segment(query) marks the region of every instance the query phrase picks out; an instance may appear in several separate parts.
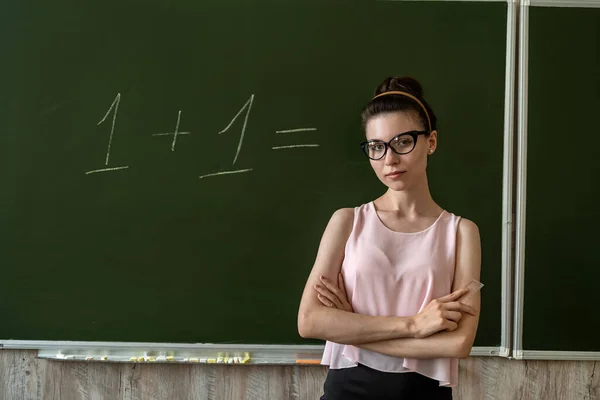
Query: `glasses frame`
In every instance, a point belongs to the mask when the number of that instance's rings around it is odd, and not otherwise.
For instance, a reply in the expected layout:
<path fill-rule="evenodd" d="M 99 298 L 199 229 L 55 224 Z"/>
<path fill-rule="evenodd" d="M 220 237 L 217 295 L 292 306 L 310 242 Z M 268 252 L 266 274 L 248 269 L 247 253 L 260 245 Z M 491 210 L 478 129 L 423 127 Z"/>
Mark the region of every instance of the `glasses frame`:
<path fill-rule="evenodd" d="M 371 140 L 361 142 L 360 145 L 363 152 L 369 159 L 377 161 L 383 159 L 386 155 L 389 147 L 395 154 L 402 155 L 408 154 L 413 151 L 416 146 L 419 135 L 427 135 L 431 133 L 431 131 L 415 131 L 417 130 L 400 133 L 393 137 L 390 141 L 386 142 L 382 140 L 373 139 Z M 391 145 L 392 142 L 396 140 L 402 136 L 411 136 L 414 141 L 413 147 L 409 151 L 405 152 L 399 152 L 394 149 Z M 367 146 L 372 143 L 377 143 L 384 144 L 385 148 L 382 156 L 378 158 L 373 158 L 369 156 Z"/>

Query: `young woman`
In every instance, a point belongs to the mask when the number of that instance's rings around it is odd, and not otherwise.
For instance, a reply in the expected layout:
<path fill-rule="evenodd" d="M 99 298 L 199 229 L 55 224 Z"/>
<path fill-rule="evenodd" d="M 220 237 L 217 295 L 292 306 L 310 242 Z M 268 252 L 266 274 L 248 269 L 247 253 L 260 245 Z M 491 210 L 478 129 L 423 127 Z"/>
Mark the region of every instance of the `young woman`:
<path fill-rule="evenodd" d="M 480 296 L 478 291 L 470 292 L 466 285 L 480 278 L 480 240 L 478 228 L 474 223 L 445 210 L 431 198 L 426 171 L 428 159 L 437 148 L 436 116 L 423 97 L 421 85 L 413 78 L 387 78 L 377 89 L 375 95 L 363 110 L 362 117 L 366 140 L 361 146 L 376 175 L 388 189 L 381 197 L 353 209 L 340 209 L 333 214 L 324 232 L 315 262 L 302 296 L 298 318 L 298 327 L 301 337 L 327 340 L 322 363 L 330 366 L 321 400 L 386 399 L 452 399 L 452 386 L 457 385 L 458 359 L 469 355 L 477 331 Z"/>

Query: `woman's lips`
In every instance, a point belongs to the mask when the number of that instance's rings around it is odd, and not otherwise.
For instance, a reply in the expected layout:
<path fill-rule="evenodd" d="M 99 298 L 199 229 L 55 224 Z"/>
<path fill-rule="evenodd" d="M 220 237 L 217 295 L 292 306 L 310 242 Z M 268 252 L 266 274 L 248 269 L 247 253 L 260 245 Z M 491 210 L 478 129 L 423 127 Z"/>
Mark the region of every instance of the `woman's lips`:
<path fill-rule="evenodd" d="M 392 179 L 396 179 L 401 177 L 407 171 L 396 171 L 389 173 L 385 175 L 387 178 Z"/>

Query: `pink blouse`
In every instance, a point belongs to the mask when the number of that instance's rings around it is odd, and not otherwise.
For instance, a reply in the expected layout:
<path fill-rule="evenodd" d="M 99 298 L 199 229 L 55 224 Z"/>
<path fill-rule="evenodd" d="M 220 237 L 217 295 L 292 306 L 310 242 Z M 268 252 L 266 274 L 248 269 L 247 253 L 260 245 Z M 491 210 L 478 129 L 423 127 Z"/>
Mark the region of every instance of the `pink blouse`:
<path fill-rule="evenodd" d="M 415 316 L 432 300 L 451 293 L 455 267 L 457 226 L 461 218 L 444 210 L 430 228 L 414 233 L 395 232 L 386 227 L 380 219 L 372 202 L 356 207 L 353 228 L 345 247 L 345 258 L 341 267 L 349 299 L 356 313 L 375 316 Z M 439 381 L 441 386 L 456 387 L 458 378 L 458 359 L 443 358 L 431 359 L 398 358 L 347 345 L 327 341 L 321 363 L 335 369 L 354 367 L 359 363 L 378 370 L 388 372 L 416 372 Z"/>

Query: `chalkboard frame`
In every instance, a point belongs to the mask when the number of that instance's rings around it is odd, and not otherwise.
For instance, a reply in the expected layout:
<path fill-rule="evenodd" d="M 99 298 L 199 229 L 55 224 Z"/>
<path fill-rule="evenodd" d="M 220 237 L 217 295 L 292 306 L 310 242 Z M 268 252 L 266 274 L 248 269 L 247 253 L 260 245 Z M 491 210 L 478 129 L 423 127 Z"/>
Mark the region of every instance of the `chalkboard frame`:
<path fill-rule="evenodd" d="M 515 273 L 514 280 L 513 345 L 512 357 L 519 360 L 600 360 L 600 352 L 585 351 L 528 350 L 523 348 L 523 331 L 525 284 L 526 223 L 527 167 L 528 100 L 529 44 L 529 15 L 530 7 L 565 7 L 588 8 L 600 8 L 600 1 L 594 0 L 531 0 L 531 4 L 520 4 L 519 32 L 519 55 L 518 74 L 519 78 L 517 84 L 518 91 L 517 162 L 515 219 Z"/>
<path fill-rule="evenodd" d="M 286 364 L 313 363 L 321 358 L 323 346 L 319 345 L 248 345 L 159 343 L 60 341 L 15 340 L 0 340 L 0 349 L 27 349 L 38 350 L 38 358 L 59 360 L 128 362 L 149 361 L 162 356 L 171 356 L 175 358 L 165 362 L 197 362 L 236 363 L 246 355 L 251 355 L 250 364 Z M 507 24 L 504 125 L 503 175 L 502 260 L 502 269 L 501 342 L 499 347 L 473 347 L 471 356 L 494 356 L 509 357 L 511 352 L 512 326 L 512 297 L 513 205 L 513 151 L 515 116 L 514 108 L 515 96 L 515 69 L 517 49 L 516 42 L 516 26 L 517 6 L 514 2 L 498 0 L 475 0 L 483 2 L 496 2 L 507 3 Z"/>

